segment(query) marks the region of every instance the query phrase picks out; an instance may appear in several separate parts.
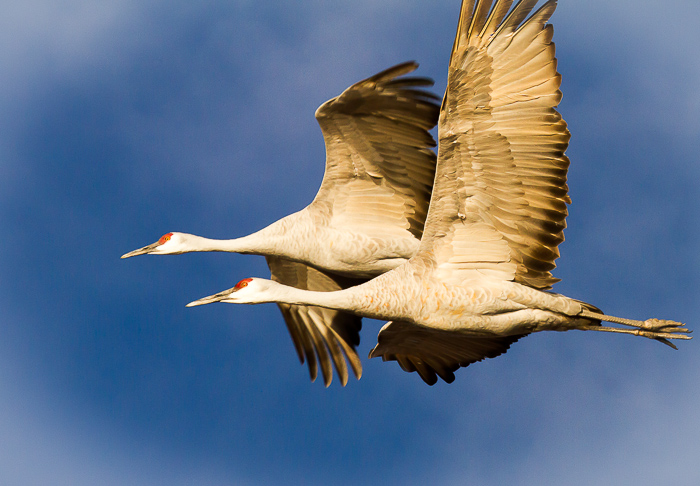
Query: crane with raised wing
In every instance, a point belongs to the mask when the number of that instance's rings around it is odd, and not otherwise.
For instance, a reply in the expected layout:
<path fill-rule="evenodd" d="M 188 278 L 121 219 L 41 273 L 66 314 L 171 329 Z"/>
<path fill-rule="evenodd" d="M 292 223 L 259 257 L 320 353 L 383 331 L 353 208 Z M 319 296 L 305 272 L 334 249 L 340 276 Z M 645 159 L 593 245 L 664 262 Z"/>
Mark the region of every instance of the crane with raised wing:
<path fill-rule="evenodd" d="M 435 170 L 436 157 L 431 148 L 436 144 L 429 131 L 436 125 L 439 113 L 438 98 L 423 88 L 434 84 L 428 77 L 405 77 L 419 66 L 414 62 L 406 62 L 392 67 L 349 87 L 340 95 L 322 104 L 316 112 L 316 118 L 322 130 L 326 148 L 325 174 L 315 199 L 305 208 L 281 219 L 253 234 L 236 239 L 216 240 L 185 233 L 171 232 L 162 236 L 157 242 L 125 254 L 121 258 L 146 254 L 161 255 L 203 251 L 220 251 L 264 255 L 275 281 L 301 289 L 319 291 L 333 291 L 351 287 L 396 267 L 414 255 L 418 249 L 428 208 Z M 312 381 L 317 378 L 319 364 L 327 387 L 332 381 L 332 361 L 343 385 L 349 380 L 345 357 L 357 377 L 361 376 L 361 363 L 354 347 L 359 343 L 361 318 L 353 314 L 312 306 L 278 303 L 301 362 L 307 361 Z"/>
<path fill-rule="evenodd" d="M 566 224 L 568 198 L 567 175 L 569 161 L 565 154 L 570 136 L 566 123 L 555 109 L 561 99 L 560 82 L 550 24 L 546 24 L 556 8 L 556 0 L 550 0 L 531 15 L 538 0 L 523 0 L 511 9 L 514 0 L 481 1 L 463 0 L 438 126 L 439 142 L 436 177 L 420 249 L 408 262 L 361 285 L 334 292 L 304 291 L 264 279 L 243 279 L 233 288 L 188 304 L 192 306 L 214 302 L 249 303 L 277 302 L 319 306 L 351 312 L 364 317 L 391 320 L 379 331 L 378 344 L 369 355 L 397 361 L 404 370 L 418 373 L 427 384 L 434 384 L 438 377 L 452 383 L 456 369 L 506 352 L 511 344 L 530 333 L 545 331 L 589 330 L 631 334 L 650 338 L 675 347 L 668 339 L 690 339 L 689 330 L 677 321 L 651 319 L 641 321 L 608 316 L 592 305 L 548 291 L 557 280 L 551 274 Z M 603 320 L 626 327 L 602 326 Z"/>

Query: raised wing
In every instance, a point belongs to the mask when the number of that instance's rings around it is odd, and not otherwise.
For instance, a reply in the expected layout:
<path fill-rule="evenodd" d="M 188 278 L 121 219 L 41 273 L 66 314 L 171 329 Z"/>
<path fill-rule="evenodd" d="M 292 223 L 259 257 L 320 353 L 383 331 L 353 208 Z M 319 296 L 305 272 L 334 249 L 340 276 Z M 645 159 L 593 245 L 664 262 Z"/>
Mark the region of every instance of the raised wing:
<path fill-rule="evenodd" d="M 420 77 L 399 77 L 415 70 L 419 66 L 414 62 L 408 62 L 390 68 L 351 86 L 339 96 L 328 101 L 318 108 L 316 117 L 322 130 L 326 146 L 326 167 L 324 179 L 313 204 L 329 212 L 332 226 L 362 231 L 370 236 L 408 236 L 421 237 L 429 202 L 435 171 L 435 154 L 430 148 L 436 144 L 429 132 L 437 122 L 439 111 L 435 95 L 420 88 L 434 84 L 431 79 Z"/>
<path fill-rule="evenodd" d="M 359 379 L 362 373 L 362 365 L 355 349 L 359 342 L 359 332 L 361 328 L 361 317 L 346 313 L 314 306 L 293 305 L 278 303 L 301 363 L 308 362 L 311 380 L 315 382 L 320 364 L 325 386 L 329 386 L 333 376 L 331 361 L 334 365 L 343 386 L 348 382 L 347 359 L 355 375 Z M 336 291 L 362 283 L 364 280 L 329 275 L 306 265 L 277 257 L 267 256 L 266 259 L 271 271 L 271 279 L 280 283 L 306 290 L 323 291 Z"/>
<path fill-rule="evenodd" d="M 442 105 L 439 126 L 439 150 L 436 180 L 421 250 L 436 260 L 438 277 L 447 282 L 458 283 L 487 276 L 514 281 L 540 289 L 549 289 L 557 280 L 550 273 L 559 255 L 558 246 L 562 241 L 568 202 L 566 179 L 569 160 L 564 154 L 570 137 L 567 126 L 555 108 L 561 99 L 560 82 L 552 39 L 552 25 L 545 25 L 556 8 L 556 1 L 551 0 L 527 19 L 538 0 L 522 0 L 509 12 L 513 0 L 498 0 L 489 13 L 492 1 L 464 0 L 449 68 L 448 85 Z"/>
<path fill-rule="evenodd" d="M 405 321 L 393 321 L 386 324 L 379 332 L 378 343 L 370 353 L 369 358 L 382 356 L 383 361 L 396 360 L 403 370 L 409 372 L 417 372 L 428 385 L 436 384 L 438 376 L 448 383 L 452 383 L 455 379 L 454 372 L 461 367 L 465 367 L 472 363 L 497 356 L 506 352 L 513 343 L 527 334 L 503 337 L 474 337 L 455 332 L 423 327 Z"/>

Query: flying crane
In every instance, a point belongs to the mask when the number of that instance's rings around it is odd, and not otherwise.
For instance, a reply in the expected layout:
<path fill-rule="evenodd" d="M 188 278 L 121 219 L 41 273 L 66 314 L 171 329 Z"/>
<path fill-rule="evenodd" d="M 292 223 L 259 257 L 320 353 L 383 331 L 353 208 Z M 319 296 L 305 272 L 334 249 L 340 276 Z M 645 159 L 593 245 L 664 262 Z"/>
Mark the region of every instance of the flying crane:
<path fill-rule="evenodd" d="M 201 251 L 218 251 L 265 255 L 273 281 L 307 290 L 334 291 L 357 285 L 398 266 L 416 253 L 420 243 L 434 177 L 436 157 L 431 149 L 436 143 L 428 131 L 436 125 L 439 112 L 438 97 L 422 88 L 433 85 L 433 81 L 423 77 L 405 77 L 419 66 L 414 62 L 406 62 L 392 67 L 347 88 L 341 95 L 322 104 L 316 112 L 316 118 L 322 130 L 326 147 L 325 173 L 319 190 L 312 203 L 300 211 L 285 217 L 251 235 L 229 240 L 216 240 L 185 233 L 171 232 L 164 235 L 156 242 L 121 256 L 127 258 L 144 254 L 162 255 Z M 346 356 L 357 379 L 362 375 L 361 363 L 354 346 L 359 344 L 361 318 L 356 315 L 314 306 L 278 303 L 301 362 L 307 361 L 312 381 L 317 377 L 319 363 L 326 387 L 332 382 L 332 360 L 343 386 L 348 381 Z"/>
<path fill-rule="evenodd" d="M 334 292 L 305 291 L 260 278 L 244 278 L 235 287 L 188 304 L 192 306 L 214 302 L 249 303 L 280 302 L 290 304 L 319 306 L 390 321 L 382 328 L 370 356 L 397 361 L 406 372 L 417 372 L 426 383 L 433 385 L 439 378 L 452 383 L 456 369 L 506 352 L 511 344 L 531 333 L 542 331 L 590 330 L 630 334 L 654 339 L 676 348 L 668 339 L 690 339 L 688 328 L 675 321 L 655 319 L 640 321 L 606 315 L 593 305 L 548 291 L 558 280 L 551 275 L 563 237 L 569 199 L 566 181 L 569 161 L 565 154 L 570 135 L 566 124 L 555 108 L 561 99 L 560 82 L 552 40 L 553 28 L 547 24 L 556 7 L 556 0 L 550 0 L 530 16 L 538 0 L 523 0 L 510 10 L 514 0 L 481 1 L 463 0 L 448 72 L 448 83 L 440 111 L 438 157 L 435 182 L 420 248 L 408 262 L 361 285 Z M 602 320 L 627 327 L 603 327 Z"/>

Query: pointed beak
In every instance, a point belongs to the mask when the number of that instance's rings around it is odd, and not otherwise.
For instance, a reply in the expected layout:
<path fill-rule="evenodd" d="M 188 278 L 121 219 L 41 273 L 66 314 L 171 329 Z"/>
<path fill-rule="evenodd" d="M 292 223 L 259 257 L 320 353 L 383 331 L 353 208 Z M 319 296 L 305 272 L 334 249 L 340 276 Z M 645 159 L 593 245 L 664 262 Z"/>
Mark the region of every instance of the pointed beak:
<path fill-rule="evenodd" d="M 121 259 L 129 258 L 131 257 L 149 253 L 150 252 L 158 246 L 160 246 L 158 242 L 151 244 L 136 250 L 132 251 L 121 256 Z"/>
<path fill-rule="evenodd" d="M 192 307 L 221 301 L 227 298 L 231 295 L 232 289 L 228 289 L 219 293 L 206 297 L 200 299 L 187 304 L 186 307 Z"/>

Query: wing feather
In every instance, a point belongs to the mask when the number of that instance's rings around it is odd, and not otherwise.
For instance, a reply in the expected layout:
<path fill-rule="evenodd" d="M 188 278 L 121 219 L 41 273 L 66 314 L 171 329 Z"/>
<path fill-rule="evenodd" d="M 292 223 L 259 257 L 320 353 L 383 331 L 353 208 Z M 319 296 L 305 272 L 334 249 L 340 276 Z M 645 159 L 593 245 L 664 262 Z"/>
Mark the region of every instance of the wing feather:
<path fill-rule="evenodd" d="M 391 226 L 403 236 L 421 238 L 434 178 L 436 157 L 431 148 L 436 144 L 429 132 L 437 122 L 439 111 L 436 96 L 420 88 L 433 85 L 432 79 L 418 77 L 398 77 L 412 72 L 418 67 L 416 62 L 407 62 L 390 68 L 351 86 L 340 95 L 321 105 L 315 115 L 323 132 L 326 148 L 326 170 L 322 184 L 314 201 L 315 206 L 323 206 L 331 216 L 331 225 L 337 228 L 356 228 L 356 218 L 368 227 L 362 228 L 368 236 L 386 236 L 384 229 Z M 358 207 L 370 207 L 384 199 L 390 199 L 385 205 L 377 204 L 375 210 L 367 209 L 357 214 Z"/>
<path fill-rule="evenodd" d="M 301 363 L 307 362 L 312 382 L 317 378 L 319 366 L 326 386 L 330 385 L 333 375 L 332 366 L 333 364 L 343 387 L 348 380 L 347 358 L 355 376 L 359 379 L 362 373 L 362 365 L 355 349 L 359 342 L 359 332 L 361 328 L 361 317 L 334 310 L 313 306 L 294 305 L 278 303 Z M 336 291 L 362 283 L 362 279 L 354 279 L 327 274 L 307 265 L 278 257 L 267 256 L 266 259 L 271 271 L 271 279 L 284 284 L 307 290 L 324 291 Z"/>
<path fill-rule="evenodd" d="M 417 372 L 428 385 L 436 384 L 438 376 L 449 384 L 455 380 L 454 372 L 458 369 L 487 358 L 493 358 L 506 352 L 513 343 L 527 334 L 503 337 L 476 337 L 462 334 L 456 331 L 449 331 L 423 327 L 404 321 L 393 321 L 387 323 L 379 332 L 378 343 L 370 353 L 369 358 L 382 356 L 383 361 L 397 361 L 403 370 L 409 372 Z"/>
<path fill-rule="evenodd" d="M 546 25 L 556 6 L 556 0 L 550 0 L 528 18 L 537 0 L 522 0 L 506 15 L 513 1 L 498 0 L 486 18 L 486 12 L 493 2 L 465 0 L 450 64 L 447 88 L 441 109 L 437 176 L 420 251 L 431 251 L 435 258 L 439 277 L 448 282 L 463 282 L 483 273 L 507 280 L 512 280 L 541 289 L 547 289 L 558 280 L 551 275 L 563 236 L 569 199 L 566 181 L 569 159 L 564 155 L 570 137 L 567 126 L 555 108 L 561 99 L 561 78 L 557 71 L 552 25 Z"/>

